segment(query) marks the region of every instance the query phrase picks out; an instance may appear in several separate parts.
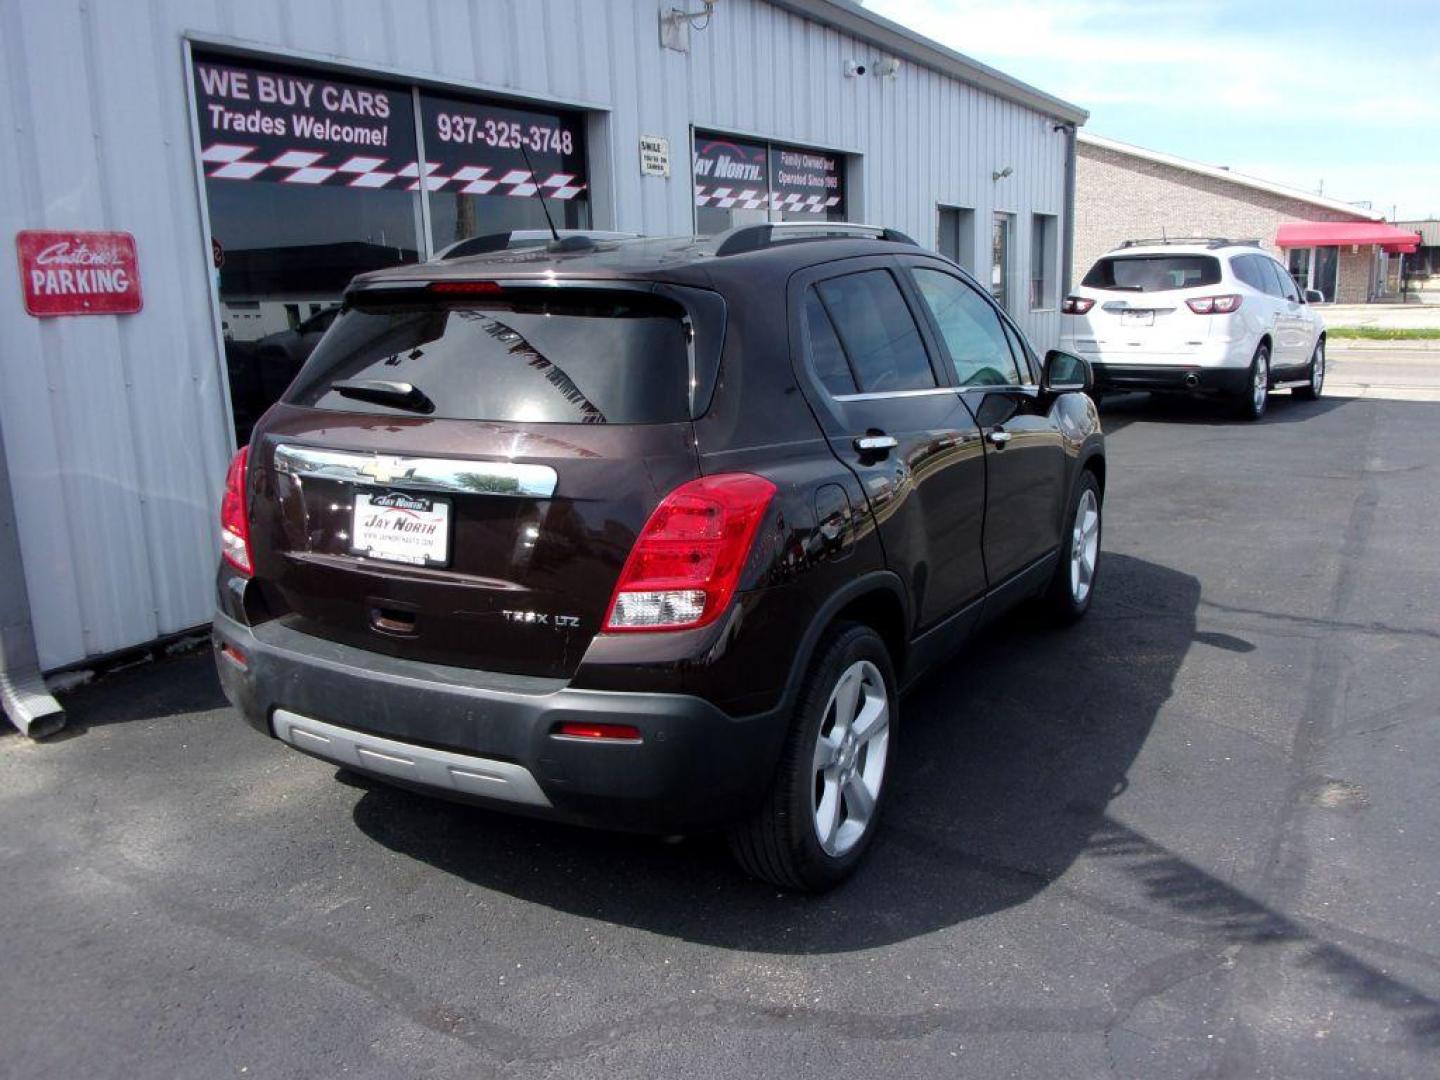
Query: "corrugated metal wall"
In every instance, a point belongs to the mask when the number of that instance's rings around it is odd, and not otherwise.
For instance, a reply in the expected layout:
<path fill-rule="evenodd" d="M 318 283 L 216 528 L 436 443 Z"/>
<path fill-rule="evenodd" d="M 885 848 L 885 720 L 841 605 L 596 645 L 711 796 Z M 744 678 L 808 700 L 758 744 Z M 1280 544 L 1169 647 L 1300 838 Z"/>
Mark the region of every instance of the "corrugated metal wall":
<path fill-rule="evenodd" d="M 688 151 L 691 125 L 862 155 L 861 182 L 850 190 L 852 219 L 889 224 L 933 245 L 938 203 L 975 208 L 976 265 L 987 267 L 991 211 L 1016 214 L 1011 306 L 1040 349 L 1054 343 L 1059 317 L 1026 310 L 1031 213 L 1063 213 L 1064 137 L 1045 116 L 910 63 L 893 79 L 843 77 L 845 59 L 877 60 L 875 48 L 756 0 L 724 0 L 706 31 L 693 31 L 688 55 L 660 48 L 657 17 L 670 0 L 232 0 L 10 0 L 0 5 L 0 217 L 8 245 L 20 228 L 128 229 L 137 239 L 146 308 L 136 316 L 37 320 L 24 313 L 14 257 L 0 258 L 0 407 L 42 667 L 54 668 L 206 622 L 215 558 L 214 517 L 230 441 L 218 337 L 193 155 L 183 45 L 188 34 L 396 74 L 610 110 L 608 155 L 591 151 L 612 173 L 613 206 L 595 206 L 596 225 L 657 234 L 691 232 L 692 201 Z M 668 136 L 674 175 L 642 178 L 637 164 L 640 134 Z M 1007 165 L 1014 175 L 995 183 L 991 174 Z"/>

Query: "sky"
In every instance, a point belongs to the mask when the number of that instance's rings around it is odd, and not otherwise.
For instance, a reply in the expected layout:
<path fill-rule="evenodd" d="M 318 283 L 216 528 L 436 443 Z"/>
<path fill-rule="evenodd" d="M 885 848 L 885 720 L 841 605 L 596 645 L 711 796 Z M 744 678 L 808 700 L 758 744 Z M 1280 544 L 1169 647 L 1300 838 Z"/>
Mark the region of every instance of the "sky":
<path fill-rule="evenodd" d="M 1348 201 L 1369 201 L 1376 212 L 1398 219 L 1440 216 L 1440 0 L 1373 0 L 1369 3 L 1281 0 L 866 0 L 867 8 L 1091 113 L 1085 131 Z"/>

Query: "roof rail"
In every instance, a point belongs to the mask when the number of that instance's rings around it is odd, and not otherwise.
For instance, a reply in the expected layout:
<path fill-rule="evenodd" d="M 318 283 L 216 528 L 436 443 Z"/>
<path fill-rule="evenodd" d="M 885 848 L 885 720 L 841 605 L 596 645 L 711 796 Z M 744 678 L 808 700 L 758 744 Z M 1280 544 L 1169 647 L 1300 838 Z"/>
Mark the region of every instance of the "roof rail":
<path fill-rule="evenodd" d="M 713 238 L 716 256 L 728 256 L 791 243 L 839 239 L 872 239 L 918 246 L 912 238 L 894 229 L 862 224 L 842 222 L 773 222 L 739 226 L 718 234 Z"/>
<path fill-rule="evenodd" d="M 1259 239 L 1236 240 L 1226 238 L 1193 236 L 1186 237 L 1179 236 L 1175 237 L 1126 239 L 1119 245 L 1120 249 L 1143 246 L 1200 245 L 1213 249 L 1231 246 L 1251 246 L 1258 247 L 1262 244 Z"/>

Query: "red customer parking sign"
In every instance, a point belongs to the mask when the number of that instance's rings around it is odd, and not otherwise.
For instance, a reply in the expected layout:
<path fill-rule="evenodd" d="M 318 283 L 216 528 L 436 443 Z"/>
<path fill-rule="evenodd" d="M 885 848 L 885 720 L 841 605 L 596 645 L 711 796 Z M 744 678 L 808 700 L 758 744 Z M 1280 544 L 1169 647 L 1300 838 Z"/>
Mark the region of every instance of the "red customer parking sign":
<path fill-rule="evenodd" d="M 143 305 L 134 237 L 126 231 L 59 231 L 23 230 L 15 235 L 27 313 L 39 317 L 102 314 L 128 314 L 140 311 Z"/>

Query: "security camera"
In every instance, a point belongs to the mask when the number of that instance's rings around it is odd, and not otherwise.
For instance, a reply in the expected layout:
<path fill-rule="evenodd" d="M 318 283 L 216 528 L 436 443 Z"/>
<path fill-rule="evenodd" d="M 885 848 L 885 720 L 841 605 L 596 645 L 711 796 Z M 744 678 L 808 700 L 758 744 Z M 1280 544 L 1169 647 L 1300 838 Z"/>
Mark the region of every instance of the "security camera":
<path fill-rule="evenodd" d="M 892 78 L 897 76 L 901 68 L 901 61 L 895 58 L 885 58 L 876 62 L 874 66 L 874 73 L 877 77 Z"/>
<path fill-rule="evenodd" d="M 844 63 L 844 75 L 848 78 L 852 78 L 866 75 L 867 69 L 864 63 L 851 60 Z"/>

